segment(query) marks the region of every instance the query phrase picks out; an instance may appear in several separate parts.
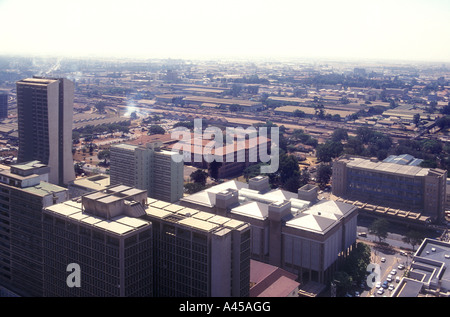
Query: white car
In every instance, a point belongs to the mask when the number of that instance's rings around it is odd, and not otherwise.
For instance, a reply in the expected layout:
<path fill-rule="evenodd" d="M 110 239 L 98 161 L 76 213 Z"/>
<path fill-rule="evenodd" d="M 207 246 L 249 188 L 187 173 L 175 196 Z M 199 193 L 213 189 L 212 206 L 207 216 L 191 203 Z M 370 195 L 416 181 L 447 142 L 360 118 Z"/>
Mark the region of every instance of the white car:
<path fill-rule="evenodd" d="M 397 268 L 400 270 L 403 270 L 405 267 L 405 265 L 403 264 L 399 264 Z"/>
<path fill-rule="evenodd" d="M 381 282 L 377 282 L 376 284 L 376 288 L 380 288 L 381 286 Z"/>
<path fill-rule="evenodd" d="M 384 262 L 387 260 L 385 259 L 387 258 L 383 257 L 381 258 L 381 262 L 385 263 Z"/>
<path fill-rule="evenodd" d="M 398 284 L 400 282 L 400 278 L 398 275 L 395 280 Z"/>
<path fill-rule="evenodd" d="M 388 288 L 390 291 L 394 290 L 394 288 L 395 288 L 393 284 L 390 284 Z"/>
<path fill-rule="evenodd" d="M 381 295 L 384 294 L 384 289 L 380 288 L 377 292 L 377 294 Z"/>
<path fill-rule="evenodd" d="M 389 282 L 393 281 L 392 280 L 392 275 L 390 274 L 388 275 L 386 280 Z"/>
<path fill-rule="evenodd" d="M 397 272 L 397 270 L 396 269 L 392 269 L 390 273 L 391 275 L 395 275 Z"/>

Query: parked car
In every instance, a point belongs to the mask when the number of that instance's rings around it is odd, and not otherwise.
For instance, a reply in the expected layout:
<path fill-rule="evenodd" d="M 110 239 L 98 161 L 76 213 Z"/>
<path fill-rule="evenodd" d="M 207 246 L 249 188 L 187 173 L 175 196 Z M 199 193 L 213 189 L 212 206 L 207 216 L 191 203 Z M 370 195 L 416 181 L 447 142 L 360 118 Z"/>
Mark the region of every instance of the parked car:
<path fill-rule="evenodd" d="M 397 271 L 396 269 L 392 269 L 390 273 L 392 275 L 396 275 Z"/>
<path fill-rule="evenodd" d="M 376 288 L 380 288 L 381 286 L 381 282 L 377 282 L 376 284 Z"/>
<path fill-rule="evenodd" d="M 400 282 L 400 278 L 398 275 L 395 279 L 395 280 L 398 284 Z"/>
<path fill-rule="evenodd" d="M 381 258 L 381 262 L 385 263 L 384 262 L 387 260 L 385 259 L 387 258 L 383 257 Z"/>
<path fill-rule="evenodd" d="M 403 270 L 405 267 L 405 265 L 403 264 L 399 264 L 397 268 L 400 270 Z"/>
<path fill-rule="evenodd" d="M 394 290 L 395 286 L 392 284 L 390 284 L 388 288 L 390 291 Z"/>
<path fill-rule="evenodd" d="M 384 290 L 380 288 L 377 292 L 377 294 L 381 295 L 384 294 Z"/>

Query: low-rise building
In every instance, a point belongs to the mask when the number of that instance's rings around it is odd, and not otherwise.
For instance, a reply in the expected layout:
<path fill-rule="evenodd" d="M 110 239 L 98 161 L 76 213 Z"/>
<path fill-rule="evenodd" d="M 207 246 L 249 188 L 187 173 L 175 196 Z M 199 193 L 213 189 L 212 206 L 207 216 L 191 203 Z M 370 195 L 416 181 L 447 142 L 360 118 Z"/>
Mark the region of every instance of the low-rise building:
<path fill-rule="evenodd" d="M 450 273 L 447 269 L 450 264 L 450 243 L 433 239 L 425 238 L 422 243 L 414 255 L 409 269 L 408 276 L 403 278 L 391 296 L 394 297 L 416 297 L 425 294 L 443 297 L 450 297 Z"/>
<path fill-rule="evenodd" d="M 374 207 L 365 208 L 370 212 L 373 208 L 374 213 L 379 210 L 379 214 L 390 213 L 385 208 L 392 208 L 391 213 L 400 221 L 414 221 L 424 223 L 443 221 L 445 208 L 447 171 L 439 169 L 423 168 L 418 166 L 398 163 L 403 161 L 381 162 L 374 159 L 345 155 L 333 162 L 332 187 L 333 194 L 339 197 L 360 202 Z"/>
<path fill-rule="evenodd" d="M 339 257 L 347 253 L 356 242 L 356 222 L 358 211 L 357 207 L 346 203 L 324 200 L 317 200 L 318 187 L 307 185 L 299 189 L 297 194 L 278 189 L 269 189 L 268 176 L 259 176 L 249 180 L 249 184 L 237 181 L 230 181 L 214 186 L 202 191 L 182 198 L 180 204 L 189 207 L 247 222 L 251 224 L 251 249 L 252 259 L 264 262 L 284 269 L 297 275 L 300 282 L 305 283 L 311 281 L 325 283 L 331 278 L 337 267 Z"/>

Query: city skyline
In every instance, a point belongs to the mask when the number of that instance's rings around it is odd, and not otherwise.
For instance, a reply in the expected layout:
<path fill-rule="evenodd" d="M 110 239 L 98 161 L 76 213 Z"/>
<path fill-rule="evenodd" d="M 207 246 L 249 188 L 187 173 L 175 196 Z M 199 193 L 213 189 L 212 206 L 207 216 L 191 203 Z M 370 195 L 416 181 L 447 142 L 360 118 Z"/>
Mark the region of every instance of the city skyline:
<path fill-rule="evenodd" d="M 445 39 L 449 38 L 450 24 L 447 18 L 450 11 L 450 3 L 443 1 L 360 1 L 348 0 L 337 3 L 330 1 L 247 1 L 243 2 L 229 1 L 225 4 L 196 0 L 187 2 L 179 1 L 126 1 L 65 2 L 50 0 L 37 2 L 0 0 L 0 25 L 3 30 L 3 43 L 0 54 L 16 54 L 49 55 L 70 57 L 191 58 L 199 59 L 242 58 L 297 58 L 377 60 L 392 60 L 450 62 L 450 44 Z M 37 26 L 52 32 L 41 32 L 38 36 L 32 31 Z"/>

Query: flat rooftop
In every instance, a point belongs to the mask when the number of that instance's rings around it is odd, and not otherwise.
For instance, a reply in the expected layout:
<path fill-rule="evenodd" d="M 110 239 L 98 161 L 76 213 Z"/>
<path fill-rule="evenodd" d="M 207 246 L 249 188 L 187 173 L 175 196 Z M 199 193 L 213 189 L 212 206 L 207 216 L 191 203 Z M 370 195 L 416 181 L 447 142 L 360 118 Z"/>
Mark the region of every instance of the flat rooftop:
<path fill-rule="evenodd" d="M 121 236 L 125 235 L 145 226 L 149 226 L 151 224 L 144 220 L 127 216 L 119 216 L 109 220 L 105 220 L 104 218 L 93 216 L 83 212 L 82 204 L 72 201 L 68 201 L 45 208 L 45 212 L 65 219 L 74 223 L 78 223 L 116 235 Z"/>
<path fill-rule="evenodd" d="M 173 204 L 158 200 L 152 199 L 147 200 L 148 205 L 145 211 L 149 217 L 171 222 L 183 226 L 193 229 L 205 232 L 212 232 L 217 233 L 224 229 L 232 230 L 247 227 L 247 223 L 237 220 L 216 215 L 215 214 L 201 211 L 191 208 Z"/>
<path fill-rule="evenodd" d="M 397 163 L 381 162 L 377 162 L 367 159 L 356 157 L 352 157 L 348 158 L 343 158 L 339 160 L 346 162 L 348 167 L 364 170 L 375 171 L 391 174 L 395 174 L 403 176 L 425 176 L 429 174 L 430 169 L 417 166 L 396 164 Z"/>

